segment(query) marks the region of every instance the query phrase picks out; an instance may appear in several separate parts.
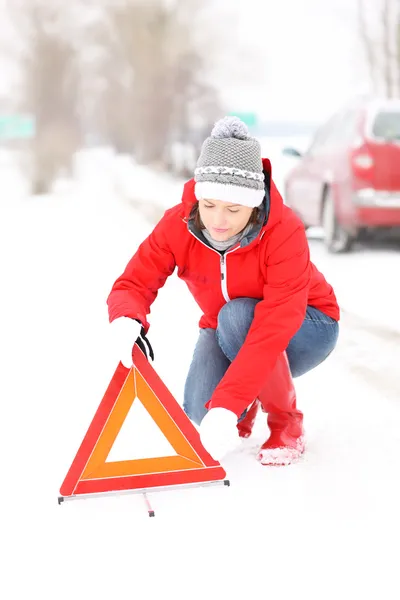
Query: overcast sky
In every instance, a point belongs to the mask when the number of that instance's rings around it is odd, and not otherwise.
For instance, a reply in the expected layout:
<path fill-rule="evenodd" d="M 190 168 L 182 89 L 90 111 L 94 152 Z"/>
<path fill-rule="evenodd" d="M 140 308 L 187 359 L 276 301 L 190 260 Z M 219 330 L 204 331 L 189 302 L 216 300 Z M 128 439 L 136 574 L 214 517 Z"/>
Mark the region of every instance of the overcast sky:
<path fill-rule="evenodd" d="M 357 34 L 357 0 L 210 0 L 212 8 L 206 29 L 212 28 L 213 36 L 221 40 L 225 59 L 225 68 L 217 74 L 223 98 L 232 111 L 254 111 L 263 119 L 322 120 L 341 104 L 356 94 L 368 90 L 369 81 L 360 43 Z M 1 64 L 0 94 L 5 94 L 13 78 L 12 70 L 7 69 Z M 3 18 L 0 27 L 0 42 L 8 36 L 6 22 Z M 2 14 L 7 0 L 0 0 L 0 7 Z M 376 5 L 378 0 L 363 0 Z"/>
<path fill-rule="evenodd" d="M 262 56 L 263 62 L 258 74 L 254 74 L 246 86 L 237 86 L 234 77 L 229 77 L 225 83 L 225 96 L 234 110 L 244 109 L 256 111 L 265 118 L 321 119 L 355 94 L 368 90 L 369 81 L 357 32 L 357 0 L 220 0 L 222 6 L 228 7 L 235 13 L 238 29 L 232 33 L 230 40 L 234 46 L 236 39 Z"/>

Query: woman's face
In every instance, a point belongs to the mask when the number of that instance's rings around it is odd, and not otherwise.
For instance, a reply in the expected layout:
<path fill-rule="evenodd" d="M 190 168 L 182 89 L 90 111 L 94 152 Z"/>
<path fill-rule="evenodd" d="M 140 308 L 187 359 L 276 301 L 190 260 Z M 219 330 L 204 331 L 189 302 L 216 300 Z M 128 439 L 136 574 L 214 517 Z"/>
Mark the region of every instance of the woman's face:
<path fill-rule="evenodd" d="M 199 211 L 201 220 L 207 230 L 213 239 L 217 241 L 225 241 L 243 230 L 246 226 L 252 213 L 253 208 L 241 205 L 218 200 L 206 199 L 201 199 L 199 202 Z"/>

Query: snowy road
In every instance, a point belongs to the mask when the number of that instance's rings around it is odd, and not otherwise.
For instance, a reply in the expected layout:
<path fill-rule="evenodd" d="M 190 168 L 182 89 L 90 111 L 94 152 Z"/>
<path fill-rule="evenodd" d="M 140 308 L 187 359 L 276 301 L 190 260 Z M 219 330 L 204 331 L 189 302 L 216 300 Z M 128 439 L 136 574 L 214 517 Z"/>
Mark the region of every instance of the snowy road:
<path fill-rule="evenodd" d="M 259 598 L 319 600 L 380 598 L 399 600 L 400 588 L 397 577 L 400 491 L 400 412 L 398 355 L 399 335 L 384 323 L 370 323 L 365 304 L 360 305 L 360 316 L 344 312 L 339 346 L 328 362 L 296 382 L 300 406 L 304 410 L 309 448 L 303 461 L 284 470 L 261 467 L 252 457 L 253 450 L 265 439 L 265 422 L 260 416 L 254 436 L 225 459 L 232 487 L 163 492 L 151 497 L 157 518 L 148 519 L 142 497 L 132 496 L 57 504 L 58 489 L 116 365 L 107 345 L 108 328 L 105 300 L 111 284 L 151 225 L 115 197 L 100 171 L 95 185 L 83 182 L 78 194 L 0 205 L 1 228 L 2 340 L 2 472 L 3 478 L 1 539 L 8 556 L 4 559 L 0 591 L 2 598 L 81 599 L 169 598 L 180 599 Z M 197 333 L 198 309 L 180 281 L 173 277 L 160 293 L 151 316 L 151 340 L 156 351 L 156 368 L 179 402 Z M 377 292 L 368 277 L 372 252 L 346 257 L 327 257 L 320 242 L 312 242 L 313 258 L 331 280 L 353 299 L 349 287 L 357 271 L 357 290 L 363 285 L 373 299 Z M 384 262 L 398 266 L 399 254 L 388 252 Z M 392 295 L 391 280 L 387 277 L 387 296 Z M 390 326 L 389 307 L 385 316 Z"/>
<path fill-rule="evenodd" d="M 361 379 L 381 393 L 390 394 L 400 402 L 400 371 L 398 367 L 400 352 L 400 315 L 398 309 L 400 294 L 397 287 L 397 275 L 400 271 L 400 251 L 395 247 L 375 250 L 367 247 L 360 246 L 355 253 L 345 256 L 330 255 L 323 246 L 323 242 L 311 239 L 310 244 L 312 259 L 325 274 L 334 287 L 342 309 L 341 330 L 341 344 L 338 358 Z"/>

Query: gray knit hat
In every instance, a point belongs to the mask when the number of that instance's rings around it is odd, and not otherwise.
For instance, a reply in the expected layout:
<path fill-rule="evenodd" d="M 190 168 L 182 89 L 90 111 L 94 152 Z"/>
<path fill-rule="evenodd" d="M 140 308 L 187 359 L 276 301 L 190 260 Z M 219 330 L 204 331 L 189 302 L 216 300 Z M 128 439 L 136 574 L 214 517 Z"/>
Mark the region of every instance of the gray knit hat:
<path fill-rule="evenodd" d="M 239 118 L 227 116 L 217 122 L 208 138 L 204 141 L 195 171 L 195 194 L 197 199 L 214 199 L 256 208 L 262 203 L 264 196 L 264 178 L 260 144 L 256 139 L 250 136 L 247 126 Z"/>

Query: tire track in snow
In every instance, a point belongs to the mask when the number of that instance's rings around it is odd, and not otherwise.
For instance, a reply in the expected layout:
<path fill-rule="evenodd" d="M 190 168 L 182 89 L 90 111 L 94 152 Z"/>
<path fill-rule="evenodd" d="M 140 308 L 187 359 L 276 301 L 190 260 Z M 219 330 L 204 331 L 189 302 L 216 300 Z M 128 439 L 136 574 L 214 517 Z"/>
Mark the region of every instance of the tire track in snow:
<path fill-rule="evenodd" d="M 378 392 L 396 400 L 400 400 L 400 332 L 372 322 L 353 313 L 342 310 L 340 336 L 337 348 L 335 352 L 337 358 L 344 363 L 351 372 L 369 385 L 373 386 Z"/>

